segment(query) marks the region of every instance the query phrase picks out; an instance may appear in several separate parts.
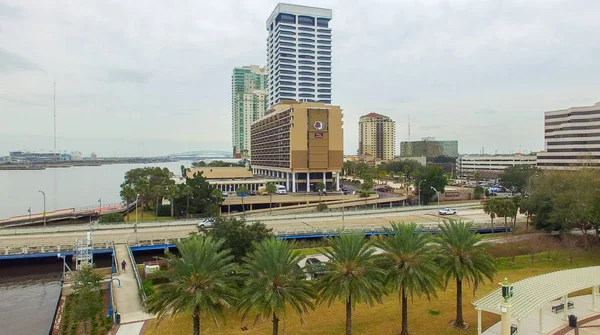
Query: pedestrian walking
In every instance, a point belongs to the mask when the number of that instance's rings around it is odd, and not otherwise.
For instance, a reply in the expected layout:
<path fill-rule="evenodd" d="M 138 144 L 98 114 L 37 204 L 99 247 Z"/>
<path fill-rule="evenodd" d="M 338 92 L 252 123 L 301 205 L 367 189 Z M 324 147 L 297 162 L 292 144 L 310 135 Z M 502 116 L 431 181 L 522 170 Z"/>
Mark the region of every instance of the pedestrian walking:
<path fill-rule="evenodd" d="M 122 268 L 122 271 L 125 272 L 126 272 L 126 268 L 127 264 L 125 260 L 123 260 L 121 264 Z"/>

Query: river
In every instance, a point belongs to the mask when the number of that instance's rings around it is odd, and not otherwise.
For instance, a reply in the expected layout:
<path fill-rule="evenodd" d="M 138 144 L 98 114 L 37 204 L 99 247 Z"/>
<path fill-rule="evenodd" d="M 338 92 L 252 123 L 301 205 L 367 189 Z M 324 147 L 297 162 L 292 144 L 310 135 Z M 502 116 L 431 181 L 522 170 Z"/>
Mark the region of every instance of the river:
<path fill-rule="evenodd" d="M 124 179 L 125 172 L 131 169 L 147 166 L 156 167 L 166 167 L 177 176 L 181 174 L 180 165 L 191 166 L 191 161 L 174 162 L 143 164 L 116 164 L 96 166 L 61 168 L 50 168 L 43 170 L 18 170 L 14 171 L 0 170 L 0 219 L 4 219 L 12 216 L 27 215 L 30 206 L 32 213 L 43 213 L 43 195 L 38 191 L 43 190 L 46 195 L 46 212 L 65 208 L 98 206 L 100 198 L 103 205 L 122 202 L 119 195 L 120 185 Z M 229 159 L 222 159 L 228 162 L 236 162 L 239 160 Z"/>

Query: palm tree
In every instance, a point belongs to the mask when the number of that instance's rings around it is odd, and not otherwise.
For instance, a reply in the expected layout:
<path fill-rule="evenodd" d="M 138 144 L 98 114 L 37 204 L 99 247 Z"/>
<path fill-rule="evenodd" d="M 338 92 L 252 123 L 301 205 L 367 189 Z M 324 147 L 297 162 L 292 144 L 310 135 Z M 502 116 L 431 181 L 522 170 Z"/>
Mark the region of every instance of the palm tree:
<path fill-rule="evenodd" d="M 481 242 L 481 236 L 471 231 L 471 225 L 460 221 L 449 221 L 440 226 L 442 232 L 437 239 L 436 261 L 440 268 L 440 272 L 447 288 L 450 279 L 455 278 L 457 288 L 456 307 L 456 319 L 453 326 L 460 327 L 464 327 L 464 323 L 462 309 L 462 285 L 465 281 L 472 286 L 475 292 L 479 285 L 487 278 L 492 282 L 493 276 L 498 270 L 494 258 L 485 250 L 490 244 Z"/>
<path fill-rule="evenodd" d="M 319 203 L 321 203 L 321 200 L 322 194 L 326 187 L 324 183 L 321 181 L 320 181 L 315 184 L 315 188 L 319 193 Z"/>
<path fill-rule="evenodd" d="M 241 186 L 236 190 L 236 194 L 241 198 L 242 205 L 242 209 L 245 216 L 245 212 L 244 197 L 247 195 L 248 191 L 247 187 L 243 186 Z"/>
<path fill-rule="evenodd" d="M 267 192 L 269 196 L 270 208 L 269 206 L 270 212 L 269 210 L 269 215 L 271 215 L 272 207 L 272 195 L 277 192 L 277 188 L 275 184 L 272 182 L 268 182 L 265 186 L 266 192 Z"/>
<path fill-rule="evenodd" d="M 282 318 L 286 320 L 286 310 L 288 305 L 302 318 L 302 313 L 308 313 L 309 308 L 314 310 L 315 306 L 313 302 L 315 293 L 310 282 L 305 280 L 305 274 L 299 269 L 298 262 L 303 258 L 298 251 L 294 250 L 294 245 L 284 240 L 268 239 L 256 244 L 253 252 L 244 258 L 241 273 L 246 278 L 240 296 L 238 307 L 243 319 L 250 314 L 255 314 L 259 317 L 272 318 L 273 327 L 272 331 L 273 335 L 277 335 L 279 322 Z"/>
<path fill-rule="evenodd" d="M 386 251 L 390 264 L 386 277 L 386 282 L 395 290 L 399 290 L 402 307 L 402 328 L 401 335 L 407 335 L 408 331 L 407 316 L 408 316 L 407 303 L 408 297 L 425 295 L 429 299 L 436 296 L 436 287 L 440 286 L 440 280 L 437 266 L 434 260 L 433 248 L 430 243 L 431 241 L 431 236 L 427 234 L 420 234 L 414 232 L 421 229 L 415 223 L 407 224 L 391 223 L 391 230 L 387 230 L 387 238 L 381 241 L 379 245 L 382 249 Z"/>
<path fill-rule="evenodd" d="M 231 307 L 235 300 L 236 289 L 235 277 L 231 275 L 235 269 L 235 264 L 229 250 L 222 250 L 223 240 L 210 237 L 194 237 L 176 244 L 180 257 L 168 253 L 166 260 L 170 268 L 163 272 L 170 281 L 166 284 L 160 286 L 158 290 L 148 298 L 148 311 L 157 314 L 160 321 L 165 315 L 178 314 L 188 311 L 192 311 L 193 329 L 193 335 L 200 335 L 200 316 L 204 314 L 212 317 L 216 321 L 216 317 L 223 318 L 224 308 Z"/>
<path fill-rule="evenodd" d="M 354 234 L 341 234 L 340 237 L 329 241 L 330 250 L 323 250 L 324 255 L 330 260 L 325 264 L 325 274 L 318 278 L 316 283 L 318 303 L 326 301 L 330 305 L 337 300 L 343 300 L 346 304 L 346 335 L 352 335 L 352 309 L 359 303 L 365 303 L 370 306 L 377 302 L 382 303 L 381 299 L 385 291 L 384 281 L 386 272 L 376 263 L 375 249 L 365 239 L 364 235 Z"/>
<path fill-rule="evenodd" d="M 173 183 L 171 183 L 167 186 L 166 191 L 166 195 L 167 195 L 170 202 L 171 208 L 171 218 L 175 217 L 174 216 L 174 205 L 175 199 L 180 197 L 181 196 L 181 192 L 178 186 Z"/>
<path fill-rule="evenodd" d="M 496 199 L 489 199 L 484 202 L 483 207 L 484 212 L 490 216 L 492 229 L 492 235 L 494 232 L 494 219 L 497 215 L 499 211 Z"/>

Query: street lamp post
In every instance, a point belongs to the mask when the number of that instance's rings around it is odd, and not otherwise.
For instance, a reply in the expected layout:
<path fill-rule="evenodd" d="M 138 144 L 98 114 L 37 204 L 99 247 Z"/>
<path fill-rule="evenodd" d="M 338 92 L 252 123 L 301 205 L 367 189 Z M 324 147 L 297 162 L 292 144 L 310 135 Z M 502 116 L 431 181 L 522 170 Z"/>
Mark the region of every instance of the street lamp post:
<path fill-rule="evenodd" d="M 438 190 L 435 187 L 431 186 L 431 189 L 435 191 L 436 193 L 437 200 L 438 214 L 438 224 L 439 226 L 440 217 L 439 213 L 440 207 L 440 194 Z"/>
<path fill-rule="evenodd" d="M 138 239 L 137 230 L 137 221 L 138 223 L 137 207 L 138 203 L 140 194 L 137 194 L 136 196 L 135 213 L 135 219 L 134 230 L 136 241 L 136 246 L 137 244 Z"/>
<path fill-rule="evenodd" d="M 43 219 L 44 227 L 46 227 L 46 196 L 44 191 L 40 190 L 39 189 L 40 194 L 41 192 L 43 196 Z"/>
<path fill-rule="evenodd" d="M 426 181 L 426 179 L 422 179 L 424 180 L 419 181 L 418 186 L 418 192 L 419 202 L 419 206 L 421 206 L 421 197 L 420 195 L 421 191 L 420 193 L 421 189 L 420 184 L 424 181 Z"/>

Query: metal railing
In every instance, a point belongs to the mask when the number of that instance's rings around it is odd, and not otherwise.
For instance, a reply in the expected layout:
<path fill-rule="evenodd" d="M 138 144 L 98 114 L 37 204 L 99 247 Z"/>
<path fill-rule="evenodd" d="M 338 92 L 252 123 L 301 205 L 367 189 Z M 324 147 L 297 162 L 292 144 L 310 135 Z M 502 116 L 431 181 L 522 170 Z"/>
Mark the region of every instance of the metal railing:
<path fill-rule="evenodd" d="M 129 254 L 130 259 L 132 268 L 133 268 L 135 278 L 138 285 L 138 287 L 144 308 L 146 305 L 147 297 L 143 289 L 141 278 L 141 277 L 137 268 L 137 264 L 134 257 L 130 247 L 126 245 L 127 250 Z"/>

